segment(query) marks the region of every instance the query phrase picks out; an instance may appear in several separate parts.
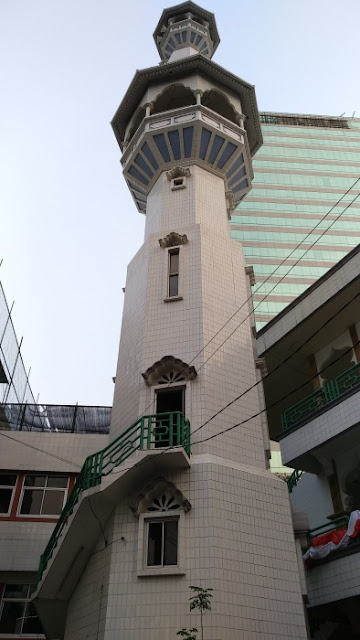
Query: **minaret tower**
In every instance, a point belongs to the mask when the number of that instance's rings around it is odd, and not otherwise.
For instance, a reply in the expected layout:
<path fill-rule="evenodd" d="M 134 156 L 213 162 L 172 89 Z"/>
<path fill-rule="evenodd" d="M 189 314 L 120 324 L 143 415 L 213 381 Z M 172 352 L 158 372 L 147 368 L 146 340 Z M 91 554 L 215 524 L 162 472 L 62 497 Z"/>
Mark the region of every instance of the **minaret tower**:
<path fill-rule="evenodd" d="M 263 142 L 254 87 L 211 61 L 220 40 L 213 14 L 189 1 L 164 11 L 153 35 L 162 61 L 159 66 L 137 71 L 111 123 L 121 150 L 124 176 L 139 212 L 146 216 L 144 242 L 128 268 L 110 440 L 115 443 L 87 464 L 78 504 L 70 510 L 66 528 L 45 563 L 36 601 L 49 637 L 79 640 L 174 640 L 178 629 L 200 625 L 195 613 L 188 613 L 189 584 L 213 588 L 213 608 L 205 618 L 207 640 L 306 639 L 301 591 L 286 484 L 268 472 L 269 443 L 260 386 L 261 362 L 256 358 L 252 309 L 249 299 L 252 274 L 245 266 L 241 245 L 230 238 L 229 218 L 235 206 L 251 188 L 253 155 Z"/>
<path fill-rule="evenodd" d="M 249 316 L 251 308 L 247 300 L 250 290 L 240 245 L 230 238 L 229 217 L 234 207 L 251 188 L 252 172 L 252 156 L 262 143 L 262 138 L 254 88 L 210 60 L 220 41 L 214 15 L 189 2 L 164 10 L 153 35 L 162 61 L 158 67 L 137 71 L 123 100 L 112 121 L 113 130 L 123 153 L 121 161 L 125 178 L 139 211 L 146 215 L 144 244 L 130 264 L 128 270 L 112 423 L 112 437 L 116 436 L 139 415 L 172 409 L 184 411 L 191 424 L 193 444 L 251 416 L 258 401 L 258 390 L 248 394 L 199 431 L 200 426 L 257 380 Z M 264 469 L 268 439 L 259 420 L 196 447 L 196 453 L 213 453 Z"/>

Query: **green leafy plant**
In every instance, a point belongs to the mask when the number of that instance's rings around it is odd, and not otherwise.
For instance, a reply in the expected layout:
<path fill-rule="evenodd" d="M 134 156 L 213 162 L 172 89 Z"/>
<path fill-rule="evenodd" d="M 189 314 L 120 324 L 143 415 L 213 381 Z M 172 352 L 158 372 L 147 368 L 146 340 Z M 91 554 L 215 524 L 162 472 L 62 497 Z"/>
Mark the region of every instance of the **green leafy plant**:
<path fill-rule="evenodd" d="M 204 588 L 196 586 L 190 586 L 189 588 L 191 589 L 194 595 L 190 597 L 190 611 L 195 609 L 200 612 L 201 620 L 201 640 L 203 640 L 203 618 L 204 612 L 211 610 L 211 598 L 213 597 L 212 593 L 213 589 L 209 588 Z"/>
<path fill-rule="evenodd" d="M 196 610 L 200 612 L 201 626 L 201 640 L 204 638 L 203 621 L 203 616 L 205 612 L 211 610 L 211 598 L 213 597 L 212 593 L 213 589 L 209 588 L 204 588 L 197 586 L 191 586 L 189 587 L 193 594 L 189 599 L 190 603 L 190 611 Z M 188 629 L 184 628 L 177 632 L 177 635 L 181 636 L 187 640 L 197 640 L 198 628 L 192 628 Z"/>

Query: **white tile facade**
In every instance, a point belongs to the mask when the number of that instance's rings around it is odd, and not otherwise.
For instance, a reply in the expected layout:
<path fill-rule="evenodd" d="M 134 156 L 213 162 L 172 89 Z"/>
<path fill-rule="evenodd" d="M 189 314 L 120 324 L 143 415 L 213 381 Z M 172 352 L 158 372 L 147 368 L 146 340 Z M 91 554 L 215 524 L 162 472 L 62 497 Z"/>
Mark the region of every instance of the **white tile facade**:
<path fill-rule="evenodd" d="M 145 243 L 129 265 L 111 431 L 114 438 L 140 415 L 155 412 L 155 389 L 146 385 L 140 374 L 165 355 L 172 355 L 195 367 L 199 375 L 186 386 L 186 417 L 190 419 L 193 436 L 190 470 L 167 476 L 191 503 L 191 510 L 184 515 L 182 575 L 138 577 L 138 556 L 139 522 L 128 505 L 145 489 L 142 485 L 134 487 L 128 499 L 119 503 L 85 570 L 69 604 L 65 640 L 171 640 L 181 627 L 200 625 L 196 615 L 188 613 L 189 584 L 213 587 L 214 607 L 205 619 L 208 637 L 224 640 L 245 640 L 306 638 L 301 589 L 286 484 L 265 470 L 265 451 L 268 447 L 261 416 L 251 418 L 264 407 L 258 387 L 246 392 L 258 379 L 259 373 L 255 367 L 245 266 L 240 245 L 229 238 L 223 180 L 196 166 L 191 166 L 185 189 L 173 192 L 165 174 L 161 176 L 148 197 Z M 187 235 L 188 243 L 180 246 L 180 300 L 167 302 L 167 249 L 161 248 L 158 241 L 172 231 Z M 243 392 L 242 397 L 196 433 L 196 429 Z M 244 421 L 242 425 L 221 436 L 218 432 Z M 153 462 L 156 479 L 156 456 Z"/>
<path fill-rule="evenodd" d="M 79 473 L 86 457 L 108 444 L 109 435 L 18 432 L 3 432 L 1 440 L 1 455 L 0 468 L 4 471 L 8 470 L 18 472 L 25 471 L 34 472 L 38 471 L 52 473 Z M 25 519 L 23 521 L 15 520 L 11 521 L 0 520 L 0 572 L 28 571 L 37 572 L 39 559 L 47 544 L 55 524 L 50 522 L 32 522 Z"/>
<path fill-rule="evenodd" d="M 311 568 L 307 573 L 307 582 L 309 601 L 311 607 L 337 601 L 340 597 L 343 599 L 354 596 L 360 595 L 360 553 L 355 554 L 334 560 L 320 566 Z"/>
<path fill-rule="evenodd" d="M 176 631 L 185 626 L 199 626 L 198 615 L 188 612 L 189 584 L 199 584 L 214 588 L 213 610 L 205 616 L 206 637 L 227 640 L 259 640 L 264 637 L 273 639 L 306 638 L 300 584 L 286 486 L 283 482 L 266 472 L 211 456 L 195 456 L 190 471 L 169 477 L 191 503 L 191 510 L 185 514 L 186 530 L 185 576 L 137 577 L 137 554 L 139 522 L 129 507 L 136 492 L 124 503 L 119 505 L 105 532 L 107 548 L 102 536 L 70 603 L 65 640 L 126 640 L 169 640 L 176 637 Z"/>
<path fill-rule="evenodd" d="M 186 414 L 190 418 L 193 432 L 221 408 L 257 381 L 253 355 L 244 259 L 239 244 L 230 239 L 226 210 L 223 180 L 196 166 L 192 166 L 186 188 L 173 192 L 164 172 L 148 197 L 146 237 L 145 243 L 129 266 L 113 411 L 112 435 L 115 436 L 129 426 L 139 415 L 155 412 L 154 390 L 146 385 L 140 374 L 165 355 L 172 355 L 194 366 L 200 375 L 188 385 L 186 392 Z M 197 453 L 204 450 L 239 461 L 263 467 L 266 447 L 260 417 L 250 420 L 251 416 L 259 411 L 259 395 L 256 387 L 204 427 L 193 441 Z M 167 250 L 160 248 L 158 240 L 172 231 L 187 235 L 188 243 L 180 247 L 180 293 L 184 299 L 165 304 L 167 281 Z M 241 430 L 241 446 L 239 446 L 239 432 L 235 430 L 222 438 L 217 438 L 203 447 L 194 443 L 248 418 Z"/>

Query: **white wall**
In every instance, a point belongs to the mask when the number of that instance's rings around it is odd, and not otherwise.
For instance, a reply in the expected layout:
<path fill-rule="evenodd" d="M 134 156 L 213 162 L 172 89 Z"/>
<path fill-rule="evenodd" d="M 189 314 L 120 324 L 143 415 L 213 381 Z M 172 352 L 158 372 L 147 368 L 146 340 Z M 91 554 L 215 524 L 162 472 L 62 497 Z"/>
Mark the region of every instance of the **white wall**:
<path fill-rule="evenodd" d="M 96 549 L 74 593 L 69 607 L 65 640 L 172 640 L 181 627 L 199 626 L 198 616 L 189 613 L 189 584 L 202 585 L 214 588 L 213 609 L 205 617 L 206 637 L 224 640 L 258 640 L 265 637 L 270 640 L 306 639 L 301 591 L 287 490 L 285 483 L 269 473 L 209 456 L 200 455 L 194 459 L 190 470 L 169 478 L 190 502 L 193 508 L 186 514 L 184 576 L 137 577 L 137 566 L 139 522 L 128 506 L 143 491 L 143 487 L 118 506 L 106 532 L 108 543 L 106 548 L 101 535 Z"/>
<path fill-rule="evenodd" d="M 326 517 L 334 512 L 328 481 L 326 477 L 305 472 L 301 477 L 297 485 L 290 495 L 290 500 L 294 511 L 307 512 L 309 519 L 309 524 L 310 530 L 327 522 Z"/>

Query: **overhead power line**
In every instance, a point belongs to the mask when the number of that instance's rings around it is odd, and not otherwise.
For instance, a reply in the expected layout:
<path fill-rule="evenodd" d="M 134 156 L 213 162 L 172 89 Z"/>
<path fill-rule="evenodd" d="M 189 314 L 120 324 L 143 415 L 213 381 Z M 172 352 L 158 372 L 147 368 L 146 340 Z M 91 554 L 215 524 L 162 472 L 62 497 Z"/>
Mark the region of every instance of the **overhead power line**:
<path fill-rule="evenodd" d="M 303 255 L 292 264 L 289 269 L 261 300 L 245 317 L 206 360 L 200 366 L 197 370 L 200 371 L 205 365 L 250 316 L 255 312 L 259 305 L 263 303 L 272 292 L 289 274 L 293 268 L 299 264 L 308 251 L 310 251 L 319 240 L 333 225 L 355 201 L 360 194 L 356 194 L 352 201 L 348 203 L 346 207 L 333 219 L 329 227 L 324 230 L 304 252 Z M 259 291 L 262 285 L 269 281 L 280 267 L 284 266 L 287 261 L 292 256 L 294 252 L 298 250 L 311 234 L 329 215 L 360 181 L 360 175 L 354 182 L 343 194 L 339 199 L 318 222 L 312 230 L 298 244 L 276 267 L 261 283 L 260 287 L 256 291 L 256 295 L 259 295 Z M 244 306 L 252 300 L 254 294 L 251 294 L 235 311 L 228 319 L 215 333 L 208 341 L 195 355 L 190 361 L 188 365 L 193 364 L 196 359 L 211 343 L 231 321 Z M 145 409 L 142 415 L 145 415 L 153 403 L 153 399 Z M 172 383 L 170 382 L 163 388 L 168 388 Z"/>
<path fill-rule="evenodd" d="M 304 238 L 262 283 L 266 283 L 276 272 L 291 256 L 294 252 L 300 248 L 303 243 L 321 223 L 334 209 L 341 201 L 356 185 L 360 180 L 360 175 L 352 185 L 319 221 L 312 231 Z M 265 295 L 261 302 L 265 300 L 276 287 L 298 263 L 303 257 L 331 227 L 353 203 L 359 195 L 358 193 L 353 199 L 344 209 L 332 222 L 328 228 L 324 229 L 322 234 L 317 237 L 310 247 L 305 250 L 303 256 L 297 260 L 290 268 L 288 272 L 282 276 L 279 282 L 275 283 L 274 287 Z M 227 325 L 244 306 L 251 300 L 252 296 L 249 296 L 245 301 L 222 326 L 192 359 L 189 364 L 193 362 L 212 341 Z M 197 432 L 205 426 L 212 420 L 244 395 L 252 390 L 260 381 L 251 386 L 231 402 L 217 412 L 208 420 L 197 428 L 192 435 Z M 245 321 L 253 312 L 252 310 L 235 328 L 232 332 L 198 369 L 198 371 L 205 365 Z M 27 443 L 21 442 L 25 446 L 32 448 L 69 464 L 79 466 L 74 462 L 61 457 Z M 264 409 L 252 417 L 217 434 L 213 434 L 210 438 L 211 439 L 250 420 L 264 412 Z M 298 348 L 295 352 L 276 367 L 271 373 L 277 370 L 295 354 L 300 349 Z M 1 435 L 17 442 L 20 442 L 14 438 L 0 431 Z M 147 410 L 152 406 L 151 402 L 141 415 L 145 415 Z M 206 439 L 195 444 L 207 441 Z M 163 387 L 168 387 L 171 383 Z"/>

